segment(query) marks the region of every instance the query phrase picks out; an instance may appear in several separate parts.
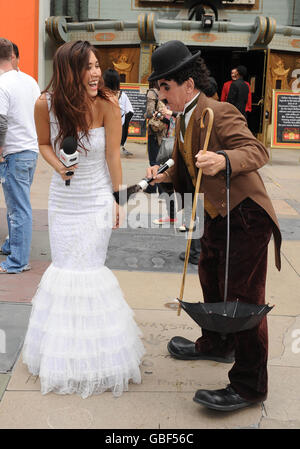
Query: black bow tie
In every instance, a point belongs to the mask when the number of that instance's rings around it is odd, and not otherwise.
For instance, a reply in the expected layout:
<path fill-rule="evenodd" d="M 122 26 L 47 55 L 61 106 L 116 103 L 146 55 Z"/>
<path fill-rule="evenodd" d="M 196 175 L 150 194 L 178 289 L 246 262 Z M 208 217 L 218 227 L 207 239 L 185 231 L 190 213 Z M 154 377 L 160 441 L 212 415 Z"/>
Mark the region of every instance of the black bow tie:
<path fill-rule="evenodd" d="M 180 125 L 181 133 L 184 140 L 184 138 L 186 129 L 185 122 L 185 116 L 197 103 L 199 96 L 199 94 L 185 110 L 180 116 Z"/>

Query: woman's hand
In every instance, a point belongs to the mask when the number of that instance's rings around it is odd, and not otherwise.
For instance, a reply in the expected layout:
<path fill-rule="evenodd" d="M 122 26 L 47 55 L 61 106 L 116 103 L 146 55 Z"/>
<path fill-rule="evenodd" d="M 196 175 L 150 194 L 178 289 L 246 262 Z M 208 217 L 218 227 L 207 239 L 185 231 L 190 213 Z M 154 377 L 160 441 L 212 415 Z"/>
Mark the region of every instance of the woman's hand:
<path fill-rule="evenodd" d="M 120 227 L 124 220 L 124 208 L 115 202 L 114 203 L 114 218 L 113 229 L 117 229 Z"/>
<path fill-rule="evenodd" d="M 75 170 L 78 168 L 78 165 L 76 164 L 72 166 L 68 167 L 65 167 L 61 162 L 58 167 L 56 169 L 57 173 L 61 176 L 64 181 L 71 180 L 73 175 L 74 175 Z M 70 174 L 71 173 L 73 174 Z"/>
<path fill-rule="evenodd" d="M 204 175 L 214 176 L 215 175 L 220 171 L 225 170 L 226 166 L 226 160 L 224 156 L 220 154 L 214 153 L 216 152 L 207 151 L 203 156 L 202 151 L 201 149 L 196 156 L 196 165 L 197 167 L 202 169 Z"/>

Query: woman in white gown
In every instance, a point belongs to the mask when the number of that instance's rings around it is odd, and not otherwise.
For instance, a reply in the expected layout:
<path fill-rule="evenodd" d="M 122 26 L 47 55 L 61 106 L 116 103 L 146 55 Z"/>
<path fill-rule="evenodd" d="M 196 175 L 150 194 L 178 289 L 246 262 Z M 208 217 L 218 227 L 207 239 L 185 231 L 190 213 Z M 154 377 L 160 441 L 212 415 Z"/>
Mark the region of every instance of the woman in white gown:
<path fill-rule="evenodd" d="M 140 332 L 133 318 L 133 313 L 124 299 L 117 280 L 111 271 L 104 266 L 111 230 L 119 226 L 119 208 L 114 202 L 112 193 L 123 183 L 120 158 L 121 122 L 120 112 L 117 102 L 106 94 L 102 87 L 101 72 L 94 48 L 85 40 L 63 44 L 55 54 L 53 64 L 53 77 L 47 89 L 37 101 L 35 109 L 35 118 L 40 151 L 44 158 L 54 169 L 49 195 L 48 217 L 52 262 L 44 274 L 33 300 L 33 306 L 23 352 L 23 361 L 33 375 L 39 375 L 42 394 L 52 392 L 63 394 L 78 393 L 84 398 L 92 394 L 110 390 L 117 396 L 128 389 L 128 382 L 141 383 L 141 378 L 139 366 L 144 350 L 140 337 Z M 63 139 L 69 135 L 78 140 L 79 162 L 74 168 L 74 176 L 65 175 L 68 170 L 59 160 L 59 151 Z M 70 186 L 64 183 L 70 178 Z"/>

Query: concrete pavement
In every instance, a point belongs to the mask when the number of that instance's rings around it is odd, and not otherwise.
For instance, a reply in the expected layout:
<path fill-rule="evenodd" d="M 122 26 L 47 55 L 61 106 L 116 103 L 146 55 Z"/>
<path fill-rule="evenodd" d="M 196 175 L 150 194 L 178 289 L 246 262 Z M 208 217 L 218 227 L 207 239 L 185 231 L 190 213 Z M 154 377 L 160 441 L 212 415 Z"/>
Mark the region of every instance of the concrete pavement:
<path fill-rule="evenodd" d="M 110 243 L 107 264 L 118 278 L 126 299 L 135 312 L 135 318 L 142 331 L 146 352 L 141 365 L 142 381 L 141 385 L 130 385 L 130 389 L 119 398 L 114 398 L 110 392 L 84 399 L 76 395 L 61 396 L 51 393 L 42 397 L 39 391 L 39 379 L 29 375 L 21 359 L 21 350 L 30 311 L 30 303 L 43 272 L 50 262 L 47 217 L 47 200 L 51 171 L 40 156 L 32 190 L 34 226 L 31 258 L 32 270 L 18 275 L 2 275 L 0 281 L 0 428 L 53 429 L 59 428 L 104 429 L 231 429 L 244 428 L 267 429 L 300 429 L 300 298 L 300 188 L 299 151 L 293 150 L 272 150 L 271 162 L 262 169 L 261 173 L 278 215 L 283 234 L 282 272 L 275 269 L 273 243 L 269 248 L 269 268 L 267 286 L 267 301 L 276 306 L 269 315 L 269 396 L 265 402 L 233 413 L 217 413 L 195 404 L 192 400 L 195 391 L 200 388 L 223 388 L 228 382 L 227 373 L 230 365 L 206 361 L 182 361 L 171 359 L 165 346 L 172 336 L 181 335 L 192 340 L 200 335 L 199 329 L 183 311 L 179 318 L 173 307 L 173 300 L 179 293 L 183 264 L 178 258 L 179 252 L 185 249 L 185 236 L 174 228 L 144 228 L 149 206 L 141 201 L 140 207 L 141 227 L 134 229 L 122 229 L 114 232 Z M 135 156 L 122 159 L 124 183 L 133 184 L 144 176 L 147 161 L 145 145 L 131 143 L 126 146 Z M 202 300 L 196 266 L 189 266 L 184 298 L 193 301 Z M 0 190 L 0 242 L 7 233 L 3 194 Z M 151 195 L 152 219 L 165 213 L 164 204 L 154 200 L 156 195 Z"/>

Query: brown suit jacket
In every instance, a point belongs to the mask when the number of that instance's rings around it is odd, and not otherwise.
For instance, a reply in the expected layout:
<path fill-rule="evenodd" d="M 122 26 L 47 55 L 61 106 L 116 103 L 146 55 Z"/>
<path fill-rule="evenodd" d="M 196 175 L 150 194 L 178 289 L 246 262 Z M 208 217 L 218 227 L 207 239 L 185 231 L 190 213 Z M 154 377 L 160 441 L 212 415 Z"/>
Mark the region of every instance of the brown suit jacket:
<path fill-rule="evenodd" d="M 275 247 L 275 256 L 276 266 L 280 271 L 281 265 L 280 257 L 281 237 L 278 221 L 271 201 L 267 193 L 263 182 L 257 170 L 268 162 L 269 154 L 265 146 L 256 139 L 248 128 L 246 120 L 234 106 L 225 102 L 219 102 L 211 98 L 206 97 L 205 93 L 201 93 L 194 113 L 195 117 L 192 136 L 192 152 L 193 158 L 203 147 L 207 129 L 208 119 L 208 113 L 204 121 L 205 127 L 200 129 L 200 121 L 202 112 L 207 106 L 214 111 L 214 122 L 208 147 L 208 151 L 215 151 L 224 150 L 228 155 L 231 166 L 230 195 L 230 211 L 246 198 L 250 198 L 262 207 L 268 214 L 273 222 L 273 232 Z M 226 216 L 226 185 L 224 172 L 220 172 L 214 176 L 202 176 L 200 190 L 217 210 L 221 216 Z M 175 190 L 183 195 L 187 190 L 186 169 L 179 151 L 180 123 L 177 119 L 176 128 L 176 135 L 173 153 L 174 165 L 169 171 Z"/>

